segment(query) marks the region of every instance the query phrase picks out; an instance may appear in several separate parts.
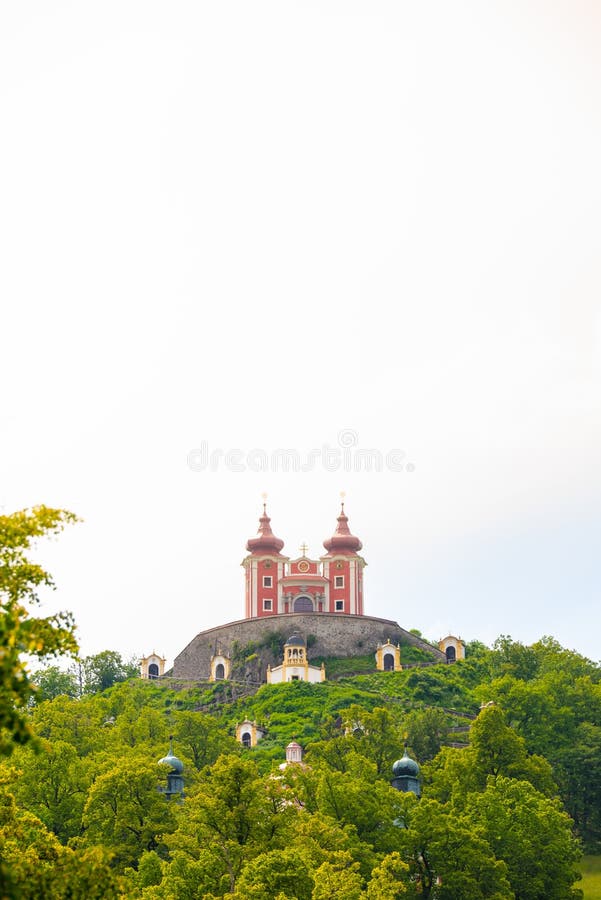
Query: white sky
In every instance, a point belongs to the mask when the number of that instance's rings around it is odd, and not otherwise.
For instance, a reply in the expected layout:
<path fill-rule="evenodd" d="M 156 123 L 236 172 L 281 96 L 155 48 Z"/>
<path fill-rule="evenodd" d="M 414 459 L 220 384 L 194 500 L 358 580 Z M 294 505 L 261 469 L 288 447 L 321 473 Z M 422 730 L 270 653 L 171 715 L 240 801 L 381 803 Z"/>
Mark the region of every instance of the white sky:
<path fill-rule="evenodd" d="M 72 509 L 86 521 L 39 551 L 59 585 L 44 609 L 67 608 L 75 613 L 84 654 L 114 648 L 128 656 L 157 649 L 172 659 L 200 629 L 242 617 L 244 541 L 256 531 L 262 492 L 267 491 L 274 530 L 293 557 L 304 539 L 315 556 L 335 525 L 340 490 L 346 491 L 351 528 L 365 542 L 367 614 L 387 617 L 436 639 L 449 631 L 490 642 L 501 632 L 530 643 L 545 633 L 599 660 L 601 492 L 601 8 L 597 2 L 376 2 L 57 2 L 46 0 L 0 6 L 0 268 L 2 388 L 0 503 L 6 512 L 41 502 Z M 337 448 L 347 436 L 351 464 L 358 449 L 403 450 L 415 471 L 330 471 L 321 462 L 305 472 L 249 471 L 250 450 Z M 187 454 L 204 444 L 211 451 L 240 449 L 245 471 L 191 470 Z"/>

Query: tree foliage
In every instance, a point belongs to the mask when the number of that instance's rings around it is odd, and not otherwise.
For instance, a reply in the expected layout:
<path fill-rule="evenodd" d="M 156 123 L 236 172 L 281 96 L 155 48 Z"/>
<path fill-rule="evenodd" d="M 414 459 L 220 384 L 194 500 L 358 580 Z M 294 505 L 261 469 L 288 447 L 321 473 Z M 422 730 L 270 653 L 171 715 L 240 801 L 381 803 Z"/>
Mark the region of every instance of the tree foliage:
<path fill-rule="evenodd" d="M 105 650 L 97 654 L 86 657 L 82 660 L 83 676 L 83 692 L 88 693 L 95 693 L 103 691 L 118 683 L 139 675 L 138 665 L 133 661 L 126 662 L 117 651 Z"/>
<path fill-rule="evenodd" d="M 126 758 L 115 760 L 111 759 L 106 771 L 97 778 L 91 785 L 83 812 L 84 844 L 94 846 L 101 845 L 109 850 L 115 863 L 121 870 L 128 866 L 136 866 L 143 852 L 156 850 L 162 846 L 162 837 L 176 826 L 172 809 L 157 789 L 164 776 L 155 762 L 139 755 L 130 754 Z"/>
<path fill-rule="evenodd" d="M 0 657 L 0 754 L 10 754 L 15 744 L 23 744 L 31 739 L 32 732 L 23 709 L 35 694 L 35 684 L 28 670 L 25 660 L 26 655 L 39 658 L 77 652 L 77 646 L 74 634 L 74 624 L 70 614 L 62 612 L 46 617 L 35 617 L 31 611 L 39 602 L 38 591 L 42 588 L 53 588 L 54 584 L 49 573 L 30 559 L 29 552 L 38 538 L 58 535 L 66 525 L 76 521 L 75 515 L 67 511 L 39 506 L 6 515 L 0 515 L 0 646 L 2 650 Z"/>
<path fill-rule="evenodd" d="M 31 876 L 40 896 L 53 897 L 55 872 L 63 865 L 83 874 L 93 864 L 109 886 L 118 883 L 121 897 L 148 900 L 205 900 L 224 897 L 288 900 L 322 900 L 326 897 L 362 900 L 521 898 L 525 900 L 570 900 L 578 895 L 574 888 L 579 849 L 561 800 L 573 815 L 580 833 L 593 840 L 599 824 L 599 730 L 596 693 L 599 685 L 595 666 L 545 640 L 532 648 L 515 649 L 508 638 L 494 651 L 478 649 L 469 660 L 450 666 L 437 666 L 413 679 L 411 671 L 357 677 L 343 683 L 268 685 L 242 701 L 216 704 L 216 687 L 170 690 L 165 684 L 126 679 L 75 698 L 62 694 L 32 706 L 28 714 L 39 738 L 39 753 L 24 745 L 0 769 L 11 785 L 14 827 L 27 828 L 35 859 L 46 853 L 53 863 L 39 867 L 49 885 Z M 390 787 L 391 767 L 407 740 L 422 766 L 422 799 Z M 155 762 L 166 753 L 170 733 L 185 768 L 185 799 L 170 802 L 157 789 L 167 775 Z M 252 750 L 243 750 L 232 737 L 235 723 L 247 715 L 267 727 L 267 739 Z M 477 710 L 480 700 L 495 699 L 475 717 L 464 750 L 448 746 L 450 723 L 466 722 L 463 711 Z M 307 751 L 304 765 L 281 766 L 287 741 L 300 735 Z M 8 841 L 6 878 L 22 883 L 25 871 Z M 569 754 L 561 731 L 554 746 L 549 740 L 549 719 L 570 733 Z M 572 673 L 563 695 L 553 702 L 552 687 L 562 683 L 562 663 Z M 541 697 L 528 718 L 528 691 Z M 458 698 L 461 716 L 445 705 L 449 697 Z M 213 714 L 196 710 L 208 700 L 215 705 Z M 34 831 L 46 850 L 35 851 Z"/>

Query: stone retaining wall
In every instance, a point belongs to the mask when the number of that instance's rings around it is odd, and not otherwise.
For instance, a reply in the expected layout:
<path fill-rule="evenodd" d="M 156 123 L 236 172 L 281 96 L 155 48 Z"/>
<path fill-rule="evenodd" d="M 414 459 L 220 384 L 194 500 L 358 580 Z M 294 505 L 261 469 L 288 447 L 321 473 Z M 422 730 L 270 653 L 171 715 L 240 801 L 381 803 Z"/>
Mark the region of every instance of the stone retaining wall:
<path fill-rule="evenodd" d="M 267 665 L 278 665 L 282 662 L 279 647 L 292 633 L 299 633 L 308 642 L 308 659 L 319 657 L 352 657 L 375 653 L 378 644 L 388 641 L 401 644 L 401 662 L 403 661 L 402 646 L 409 644 L 422 648 L 432 654 L 433 662 L 445 662 L 445 655 L 435 647 L 402 628 L 395 621 L 363 616 L 351 616 L 332 613 L 298 613 L 243 620 L 216 627 L 198 634 L 175 659 L 172 674 L 175 678 L 201 680 L 210 678 L 210 657 L 219 652 L 237 657 L 245 646 L 254 645 L 253 664 L 245 673 L 246 678 L 256 675 L 264 681 Z"/>

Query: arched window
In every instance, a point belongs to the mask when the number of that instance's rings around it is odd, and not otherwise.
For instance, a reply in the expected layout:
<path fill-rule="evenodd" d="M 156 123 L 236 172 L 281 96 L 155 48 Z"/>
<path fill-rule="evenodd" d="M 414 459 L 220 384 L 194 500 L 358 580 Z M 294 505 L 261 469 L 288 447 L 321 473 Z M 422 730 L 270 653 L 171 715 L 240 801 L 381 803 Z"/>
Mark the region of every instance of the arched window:
<path fill-rule="evenodd" d="M 448 663 L 455 662 L 456 660 L 456 651 L 454 646 L 450 645 L 446 649 L 445 654 L 446 652 L 446 658 Z"/>
<path fill-rule="evenodd" d="M 313 612 L 313 602 L 309 596 L 301 595 L 295 599 L 294 604 L 294 613 L 303 612 Z"/>
<path fill-rule="evenodd" d="M 244 732 L 241 736 L 242 745 L 246 748 L 250 748 L 251 746 L 251 733 L 249 732 Z"/>
<path fill-rule="evenodd" d="M 394 655 L 390 653 L 386 653 L 383 659 L 383 663 L 384 671 L 394 671 Z"/>
<path fill-rule="evenodd" d="M 159 675 L 159 666 L 155 663 L 151 663 L 148 667 L 148 678 L 157 678 Z"/>
<path fill-rule="evenodd" d="M 215 680 L 223 680 L 225 677 L 225 669 L 223 663 L 218 663 L 215 668 Z"/>

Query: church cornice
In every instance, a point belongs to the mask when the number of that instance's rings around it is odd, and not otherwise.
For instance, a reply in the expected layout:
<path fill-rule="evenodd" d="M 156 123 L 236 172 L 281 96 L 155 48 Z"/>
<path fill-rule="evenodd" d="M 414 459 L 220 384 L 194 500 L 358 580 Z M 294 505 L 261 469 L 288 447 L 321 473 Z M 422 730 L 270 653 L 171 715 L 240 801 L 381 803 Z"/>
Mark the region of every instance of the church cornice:
<path fill-rule="evenodd" d="M 295 573 L 295 574 L 284 576 L 278 580 L 281 585 L 295 585 L 312 583 L 313 584 L 329 584 L 331 580 L 323 576 L 317 574 Z"/>
<path fill-rule="evenodd" d="M 255 554 L 250 554 L 241 561 L 240 565 L 246 567 L 253 561 L 257 561 L 258 562 L 268 560 L 274 562 L 288 563 L 290 558 L 280 554 L 264 554 L 259 555 Z"/>

